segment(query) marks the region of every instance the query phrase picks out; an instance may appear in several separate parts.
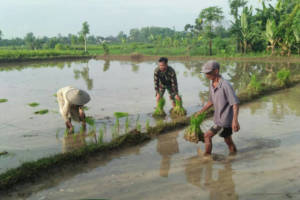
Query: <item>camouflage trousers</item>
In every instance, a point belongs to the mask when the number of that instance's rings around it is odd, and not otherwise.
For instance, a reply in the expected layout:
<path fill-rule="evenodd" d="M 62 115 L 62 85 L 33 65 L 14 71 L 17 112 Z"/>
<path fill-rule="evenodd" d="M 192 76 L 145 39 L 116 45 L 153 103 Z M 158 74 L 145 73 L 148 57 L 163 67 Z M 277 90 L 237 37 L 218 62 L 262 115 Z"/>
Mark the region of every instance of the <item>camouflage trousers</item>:
<path fill-rule="evenodd" d="M 166 90 L 168 91 L 170 99 L 173 101 L 175 101 L 175 97 L 177 94 L 177 92 L 172 91 L 172 90 L 171 86 L 167 85 L 162 85 L 162 83 L 159 87 L 159 94 L 162 98 Z"/>

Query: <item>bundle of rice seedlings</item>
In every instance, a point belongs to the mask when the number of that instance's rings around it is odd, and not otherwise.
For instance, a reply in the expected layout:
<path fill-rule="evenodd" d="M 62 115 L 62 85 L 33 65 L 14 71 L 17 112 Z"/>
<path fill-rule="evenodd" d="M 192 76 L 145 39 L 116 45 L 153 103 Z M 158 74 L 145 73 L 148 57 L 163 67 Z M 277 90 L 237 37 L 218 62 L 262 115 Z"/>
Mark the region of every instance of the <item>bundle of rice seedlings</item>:
<path fill-rule="evenodd" d="M 162 117 L 166 116 L 166 114 L 164 110 L 165 102 L 165 100 L 162 96 L 158 102 L 158 104 L 152 116 L 155 117 Z"/>
<path fill-rule="evenodd" d="M 7 99 L 0 99 L 0 103 L 4 103 L 8 101 Z"/>
<path fill-rule="evenodd" d="M 39 103 L 35 102 L 34 102 L 27 104 L 31 107 L 35 107 L 39 106 Z"/>
<path fill-rule="evenodd" d="M 116 118 L 128 117 L 129 114 L 125 112 L 115 112 L 114 115 Z"/>
<path fill-rule="evenodd" d="M 203 121 L 204 121 L 206 115 L 207 114 L 203 113 L 197 116 L 192 116 L 191 118 L 190 125 L 185 131 L 184 135 L 184 139 L 191 142 L 198 143 L 200 141 L 204 142 L 204 134 L 201 129 L 200 126 Z"/>
<path fill-rule="evenodd" d="M 40 110 L 33 113 L 36 114 L 43 115 L 48 113 L 50 111 L 47 109 L 42 109 L 44 110 Z"/>
<path fill-rule="evenodd" d="M 89 116 L 85 118 L 86 123 L 91 126 L 94 126 L 95 124 L 95 119 L 93 117 Z"/>
<path fill-rule="evenodd" d="M 172 110 L 170 111 L 172 116 L 184 116 L 186 115 L 186 111 L 183 107 L 182 104 L 182 98 L 179 99 L 181 99 L 179 102 L 176 98 L 175 103 L 176 104 L 174 108 L 170 109 Z"/>

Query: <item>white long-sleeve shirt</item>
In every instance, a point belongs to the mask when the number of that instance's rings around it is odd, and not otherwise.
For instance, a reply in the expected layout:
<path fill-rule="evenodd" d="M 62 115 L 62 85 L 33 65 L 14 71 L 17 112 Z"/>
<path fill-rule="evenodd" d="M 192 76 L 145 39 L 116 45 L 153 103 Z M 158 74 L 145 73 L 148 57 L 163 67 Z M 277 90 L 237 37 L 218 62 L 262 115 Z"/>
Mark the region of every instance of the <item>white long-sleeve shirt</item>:
<path fill-rule="evenodd" d="M 67 121 L 71 118 L 76 121 L 80 121 L 79 110 L 77 107 L 73 106 L 72 105 L 67 99 L 66 96 L 67 92 L 72 89 L 76 89 L 70 86 L 68 86 L 63 88 L 62 88 L 58 90 L 57 95 L 57 99 L 59 106 L 60 113 L 65 121 Z"/>

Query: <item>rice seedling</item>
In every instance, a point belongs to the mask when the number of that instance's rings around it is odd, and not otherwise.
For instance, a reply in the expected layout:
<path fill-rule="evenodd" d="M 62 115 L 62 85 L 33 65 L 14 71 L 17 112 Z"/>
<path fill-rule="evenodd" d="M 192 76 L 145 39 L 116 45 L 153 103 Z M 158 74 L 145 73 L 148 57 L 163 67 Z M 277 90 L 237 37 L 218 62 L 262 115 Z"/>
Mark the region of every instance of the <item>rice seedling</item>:
<path fill-rule="evenodd" d="M 28 104 L 30 107 L 36 107 L 40 105 L 40 104 L 36 102 L 33 102 Z"/>
<path fill-rule="evenodd" d="M 136 121 L 136 131 L 141 132 L 141 128 L 140 119 L 140 115 L 138 115 Z"/>
<path fill-rule="evenodd" d="M 116 129 L 115 126 L 112 126 L 112 130 L 111 131 L 112 135 L 112 139 L 113 139 L 117 138 L 118 134 Z"/>
<path fill-rule="evenodd" d="M 0 103 L 4 103 L 8 101 L 8 99 L 0 99 Z"/>
<path fill-rule="evenodd" d="M 95 124 L 95 119 L 93 117 L 89 116 L 85 118 L 86 123 L 91 126 L 94 126 Z"/>
<path fill-rule="evenodd" d="M 76 142 L 77 138 L 77 134 L 73 134 L 72 138 L 73 136 L 73 141 Z"/>
<path fill-rule="evenodd" d="M 150 129 L 150 121 L 151 120 L 147 119 L 146 124 L 146 131 L 148 132 Z"/>
<path fill-rule="evenodd" d="M 81 126 L 80 128 L 80 132 L 78 133 L 83 134 L 84 134 L 84 133 L 86 129 L 84 126 Z"/>
<path fill-rule="evenodd" d="M 183 101 L 182 103 L 182 99 L 180 96 L 180 100 L 177 100 L 176 98 L 175 103 L 175 107 L 171 109 L 171 115 L 174 116 L 184 116 L 186 115 L 186 111 L 183 107 L 182 105 Z"/>
<path fill-rule="evenodd" d="M 162 117 L 166 116 L 166 114 L 164 110 L 165 102 L 165 100 L 162 96 L 158 102 L 157 106 L 153 114 L 153 117 Z"/>
<path fill-rule="evenodd" d="M 96 127 L 94 124 L 90 129 L 88 133 L 88 137 L 89 135 L 90 137 L 95 135 L 96 133 Z"/>
<path fill-rule="evenodd" d="M 118 132 L 120 131 L 120 123 L 119 118 L 116 118 L 115 127 Z"/>
<path fill-rule="evenodd" d="M 115 112 L 114 115 L 116 118 L 121 118 L 130 116 L 129 115 L 129 114 L 125 112 Z"/>
<path fill-rule="evenodd" d="M 279 86 L 288 86 L 290 83 L 290 70 L 285 69 L 281 69 L 281 70 L 277 72 L 276 77 L 277 75 L 277 81 L 276 81 Z"/>
<path fill-rule="evenodd" d="M 99 131 L 98 143 L 101 144 L 103 144 L 104 130 L 103 128 L 100 128 Z"/>
<path fill-rule="evenodd" d="M 116 128 L 119 135 L 120 129 L 120 124 L 119 119 L 125 117 L 127 117 L 128 119 L 129 114 L 125 112 L 115 112 L 114 115 L 116 118 L 115 128 Z"/>
<path fill-rule="evenodd" d="M 83 106 L 83 110 L 85 111 L 89 110 L 89 107 L 87 106 Z"/>
<path fill-rule="evenodd" d="M 185 130 L 184 137 L 186 140 L 191 142 L 198 143 L 200 141 L 204 142 L 204 134 L 201 129 L 200 126 L 203 121 L 204 121 L 206 114 L 207 113 L 203 113 L 197 116 L 192 116 L 191 118 L 189 127 Z"/>
<path fill-rule="evenodd" d="M 48 113 L 50 111 L 47 109 L 42 109 L 44 110 L 40 110 L 33 113 L 36 114 L 43 115 Z"/>
<path fill-rule="evenodd" d="M 130 125 L 130 120 L 128 116 L 127 115 L 125 122 L 125 133 L 128 133 Z"/>
<path fill-rule="evenodd" d="M 105 124 L 103 125 L 104 135 L 106 135 L 107 131 L 107 125 Z"/>

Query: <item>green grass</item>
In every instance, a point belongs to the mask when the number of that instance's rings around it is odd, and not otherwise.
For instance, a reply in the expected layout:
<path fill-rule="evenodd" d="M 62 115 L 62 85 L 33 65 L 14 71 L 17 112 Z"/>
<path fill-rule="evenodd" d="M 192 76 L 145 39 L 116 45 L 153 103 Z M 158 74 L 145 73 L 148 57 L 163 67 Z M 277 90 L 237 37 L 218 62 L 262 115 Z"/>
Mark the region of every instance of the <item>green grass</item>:
<path fill-rule="evenodd" d="M 33 102 L 28 104 L 30 107 L 36 107 L 40 105 L 40 104 L 36 102 Z"/>
<path fill-rule="evenodd" d="M 49 111 L 48 109 L 45 109 L 41 110 L 34 112 L 34 114 L 41 115 L 47 114 Z"/>
<path fill-rule="evenodd" d="M 1 49 L 0 52 L 0 62 L 24 61 L 31 60 L 42 60 L 46 59 L 63 58 L 79 58 L 90 57 L 93 55 L 91 54 L 87 54 L 82 51 L 70 50 L 13 50 Z"/>
<path fill-rule="evenodd" d="M 8 99 L 0 99 L 0 103 L 4 103 L 8 101 Z"/>
<path fill-rule="evenodd" d="M 104 52 L 103 47 L 99 45 L 88 45 L 88 52 L 85 53 L 82 45 L 77 45 L 67 49 L 63 50 L 51 49 L 31 50 L 27 49 L 12 49 L 8 47 L 0 48 L 0 62 L 5 62 L 26 61 L 37 60 L 60 59 L 92 58 L 91 57 L 99 55 L 107 55 L 107 52 Z M 108 44 L 109 51 L 109 55 L 134 55 L 132 54 L 151 56 L 191 56 L 212 57 L 207 54 L 207 47 L 202 46 L 194 47 L 190 50 L 185 46 L 171 47 L 156 46 L 153 44 L 141 43 L 133 44 L 129 43 L 124 46 L 119 44 Z M 236 53 L 224 53 L 223 51 L 219 51 L 217 47 L 213 49 L 213 57 L 226 58 L 268 58 L 269 54 L 265 52 L 251 52 L 246 54 Z M 300 58 L 300 55 L 292 55 L 291 58 Z M 271 56 L 274 57 L 282 58 L 281 56 Z"/>

